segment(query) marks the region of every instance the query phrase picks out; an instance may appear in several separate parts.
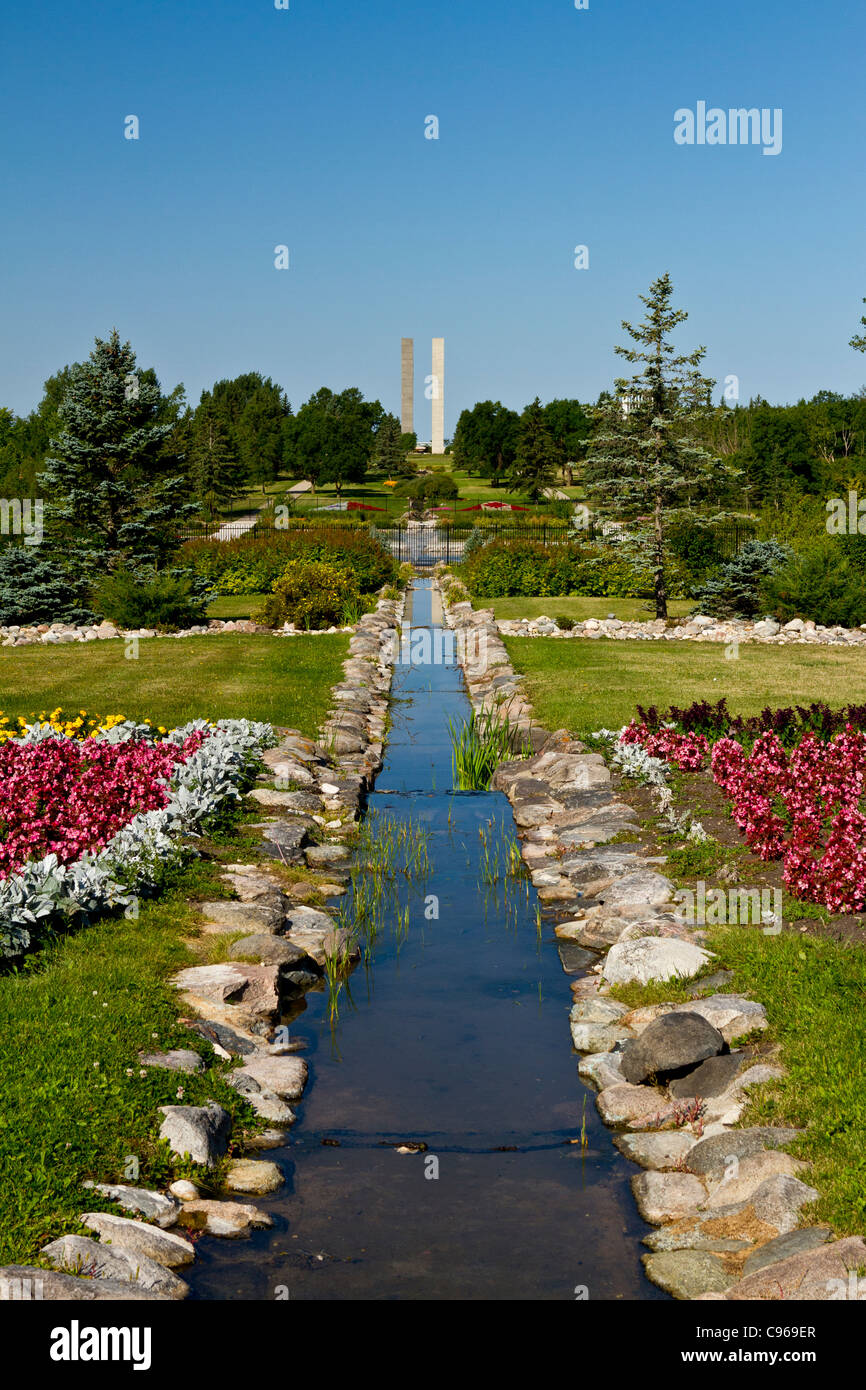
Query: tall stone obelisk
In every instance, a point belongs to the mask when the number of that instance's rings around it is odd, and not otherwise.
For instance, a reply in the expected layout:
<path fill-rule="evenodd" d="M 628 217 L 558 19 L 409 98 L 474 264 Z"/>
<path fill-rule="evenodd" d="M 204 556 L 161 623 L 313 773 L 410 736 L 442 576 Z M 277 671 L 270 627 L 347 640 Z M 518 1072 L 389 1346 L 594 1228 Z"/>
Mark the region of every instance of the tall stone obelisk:
<path fill-rule="evenodd" d="M 411 434 L 414 430 L 414 340 L 410 338 L 402 338 L 401 343 L 401 426 L 403 434 Z"/>
<path fill-rule="evenodd" d="M 445 369 L 444 354 L 445 338 L 433 338 L 432 343 L 432 371 L 431 384 L 432 418 L 431 451 L 433 455 L 442 455 L 444 451 L 444 375 Z"/>

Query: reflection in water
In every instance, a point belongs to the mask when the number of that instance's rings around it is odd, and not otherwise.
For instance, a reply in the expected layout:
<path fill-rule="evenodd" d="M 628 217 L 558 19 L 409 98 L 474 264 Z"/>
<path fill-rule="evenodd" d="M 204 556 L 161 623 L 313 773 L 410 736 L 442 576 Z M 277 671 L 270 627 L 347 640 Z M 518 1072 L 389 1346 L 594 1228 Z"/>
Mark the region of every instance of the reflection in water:
<path fill-rule="evenodd" d="M 387 846 L 365 831 L 363 839 L 374 873 L 354 876 L 355 911 L 372 912 L 377 925 L 369 949 L 340 992 L 336 1019 L 332 1019 L 327 989 L 308 995 L 292 1026 L 312 1067 L 310 1085 L 285 1148 L 268 1152 L 286 1171 L 287 1185 L 271 1198 L 254 1199 L 274 1218 L 274 1227 L 243 1242 L 202 1241 L 190 1280 L 194 1296 L 220 1299 L 383 1300 L 574 1299 L 585 1287 L 591 1300 L 667 1297 L 644 1279 L 639 1257 L 644 1230 L 627 1183 L 636 1169 L 618 1155 L 579 1076 L 568 1033 L 569 988 L 553 940 L 519 860 L 510 806 L 501 794 L 452 792 L 448 719 L 466 719 L 469 709 L 458 667 L 447 662 L 397 666 L 388 754 L 369 811 Z M 415 586 L 413 626 L 430 624 L 430 587 Z M 385 887 L 378 905 L 358 904 L 359 885 L 378 876 Z M 399 864 L 421 842 L 427 869 L 415 875 L 402 873 Z M 412 824 L 399 849 L 399 826 Z"/>

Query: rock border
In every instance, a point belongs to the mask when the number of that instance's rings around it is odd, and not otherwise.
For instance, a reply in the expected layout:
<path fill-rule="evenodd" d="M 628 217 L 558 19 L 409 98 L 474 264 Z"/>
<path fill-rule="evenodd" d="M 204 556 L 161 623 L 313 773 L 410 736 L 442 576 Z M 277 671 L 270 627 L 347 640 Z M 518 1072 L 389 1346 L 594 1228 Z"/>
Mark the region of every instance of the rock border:
<path fill-rule="evenodd" d="M 595 639 L 661 641 L 691 641 L 707 643 L 758 643 L 774 645 L 841 645 L 858 646 L 866 643 L 866 623 L 858 628 L 826 627 L 809 620 L 795 619 L 783 626 L 773 619 L 768 618 L 753 622 L 742 620 L 721 620 L 699 614 L 687 620 L 674 623 L 670 620 L 624 621 L 613 618 L 578 621 L 569 629 L 560 628 L 556 620 L 542 615 L 533 619 L 503 619 L 496 621 L 499 632 L 505 636 L 538 637 L 544 636 L 560 639 Z"/>
<path fill-rule="evenodd" d="M 320 984 L 328 958 L 347 966 L 359 954 L 328 912 L 303 904 L 311 885 L 294 885 L 294 894 L 265 864 L 228 864 L 222 874 L 237 898 L 199 904 L 204 935 L 246 932 L 232 947 L 232 958 L 220 965 L 189 965 L 172 979 L 189 1016 L 181 1021 L 210 1043 L 218 1058 L 241 1062 L 225 1078 L 270 1127 L 249 1137 L 246 1148 L 259 1151 L 281 1146 L 309 1080 L 307 1062 L 297 1054 L 303 1045 L 278 1024 L 282 999 Z M 342 893 L 349 851 L 343 841 L 354 831 L 366 793 L 381 766 L 388 702 L 405 595 L 398 600 L 380 599 L 375 612 L 363 616 L 354 630 L 341 680 L 331 691 L 333 705 L 315 742 L 294 730 L 282 730 L 279 743 L 263 753 L 264 771 L 251 795 L 269 815 L 260 825 L 265 853 L 282 864 L 303 864 L 322 873 L 317 886 L 327 898 Z M 0 1302 L 30 1298 L 85 1301 L 142 1299 L 157 1301 L 184 1299 L 190 1289 L 175 1271 L 195 1260 L 195 1245 L 176 1229 L 233 1239 L 273 1224 L 267 1213 L 239 1198 L 276 1192 L 285 1180 L 279 1166 L 267 1159 L 240 1157 L 228 1163 L 224 1197 L 204 1200 L 195 1184 L 179 1179 L 164 1193 L 118 1183 L 87 1183 L 131 1215 L 86 1211 L 80 1219 L 100 1240 L 70 1234 L 48 1243 L 40 1253 L 55 1269 L 16 1265 L 0 1268 Z M 175 1155 L 212 1167 L 228 1153 L 232 1117 L 212 1100 L 203 1106 L 163 1105 L 160 1134 Z M 140 1055 L 140 1064 L 184 1073 L 202 1068 L 200 1056 L 191 1049 Z"/>
<path fill-rule="evenodd" d="M 564 971 L 573 975 L 570 1026 L 581 1078 L 597 1087 L 597 1108 L 621 1152 L 644 1170 L 631 1180 L 640 1215 L 657 1229 L 644 1239 L 646 1276 L 679 1300 L 826 1300 L 844 1297 L 851 1273 L 866 1264 L 866 1243 L 860 1237 L 834 1240 L 828 1227 L 799 1227 L 799 1210 L 819 1194 L 803 1180 L 808 1166 L 781 1150 L 797 1135 L 795 1130 L 768 1127 L 734 1128 L 745 1110 L 749 1088 L 784 1075 L 775 1055 L 757 1057 L 749 1045 L 731 1045 L 768 1027 L 764 1006 L 750 998 L 725 992 L 732 974 L 719 970 L 696 983 L 691 1004 L 667 1003 L 631 1010 L 614 997 L 617 984 L 693 976 L 712 965 L 704 931 L 691 929 L 674 913 L 672 882 L 659 871 L 665 859 L 646 857 L 639 844 L 622 841 L 636 826 L 634 810 L 614 794 L 606 761 L 564 730 L 549 734 L 533 725 L 531 708 L 509 661 L 492 610 L 474 610 L 468 602 L 447 603 L 450 576 L 439 573 L 448 624 L 464 634 L 457 653 L 471 653 L 464 669 L 472 706 L 478 711 L 498 705 L 508 710 L 533 755 L 500 766 L 491 784 L 511 801 L 523 859 L 546 915 L 553 916 Z"/>

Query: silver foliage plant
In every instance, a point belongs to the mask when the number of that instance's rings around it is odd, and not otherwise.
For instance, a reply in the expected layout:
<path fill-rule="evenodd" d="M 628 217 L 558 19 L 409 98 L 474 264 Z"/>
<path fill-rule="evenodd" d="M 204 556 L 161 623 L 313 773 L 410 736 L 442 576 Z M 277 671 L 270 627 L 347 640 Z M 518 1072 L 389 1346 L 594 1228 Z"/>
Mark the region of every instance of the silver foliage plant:
<path fill-rule="evenodd" d="M 709 838 L 700 822 L 692 819 L 690 812 L 686 811 L 678 817 L 673 809 L 673 794 L 667 781 L 671 765 L 664 760 L 650 755 L 641 744 L 624 743 L 620 741 L 625 728 L 615 731 L 604 728 L 595 732 L 592 737 L 612 743 L 610 759 L 613 766 L 619 769 L 622 775 L 644 783 L 649 786 L 661 818 L 661 829 L 667 833 L 682 836 L 692 841 L 703 842 Z"/>
<path fill-rule="evenodd" d="M 163 809 L 139 813 L 97 853 L 87 852 L 71 865 L 60 864 L 55 853 L 24 865 L 21 871 L 0 881 L 0 956 L 18 956 L 31 945 L 33 927 L 60 913 L 78 912 L 89 915 L 102 911 L 133 908 L 140 894 L 155 886 L 165 867 L 179 854 L 179 837 L 199 835 L 204 824 L 230 799 L 239 799 L 249 764 L 278 742 L 271 724 L 242 720 L 221 720 L 213 725 L 198 719 L 168 733 L 167 740 L 180 745 L 191 734 L 199 730 L 208 734 L 198 751 L 176 769 L 169 786 L 169 801 Z M 150 725 L 127 721 L 94 737 L 112 743 L 157 736 Z M 67 736 L 45 724 L 37 723 L 27 727 L 21 741 L 35 742 Z"/>

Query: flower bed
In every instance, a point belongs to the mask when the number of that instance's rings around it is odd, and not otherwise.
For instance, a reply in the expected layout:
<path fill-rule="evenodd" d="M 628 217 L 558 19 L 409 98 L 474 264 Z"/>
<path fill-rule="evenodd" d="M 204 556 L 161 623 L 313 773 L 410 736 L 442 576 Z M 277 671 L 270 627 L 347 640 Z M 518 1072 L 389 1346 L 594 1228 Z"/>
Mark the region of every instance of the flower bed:
<path fill-rule="evenodd" d="M 866 734 L 848 724 L 825 740 L 812 731 L 802 733 L 795 747 L 788 749 L 772 728 L 758 734 L 750 749 L 734 737 L 720 736 L 711 747 L 710 768 L 715 782 L 730 800 L 732 816 L 751 850 L 763 860 L 783 860 L 783 883 L 795 897 L 822 904 L 834 912 L 858 912 L 866 903 Z M 633 722 L 619 734 L 619 747 L 640 746 L 649 756 L 691 771 L 701 769 L 711 745 L 704 734 L 683 733 L 667 724 L 653 730 L 645 720 Z M 829 710 L 825 726 L 836 722 Z M 788 732 L 790 720 L 781 721 Z"/>
<path fill-rule="evenodd" d="M 148 724 L 108 721 L 82 740 L 80 731 L 64 732 L 49 723 L 36 723 L 0 745 L 0 819 L 4 841 L 0 850 L 0 955 L 16 956 L 35 945 L 48 927 L 68 923 L 71 918 L 114 909 L 131 909 L 137 898 L 157 885 L 167 866 L 180 853 L 180 836 L 198 835 L 229 801 L 238 799 L 262 750 L 276 742 L 271 725 L 224 719 L 215 724 L 199 720 L 161 736 Z"/>

